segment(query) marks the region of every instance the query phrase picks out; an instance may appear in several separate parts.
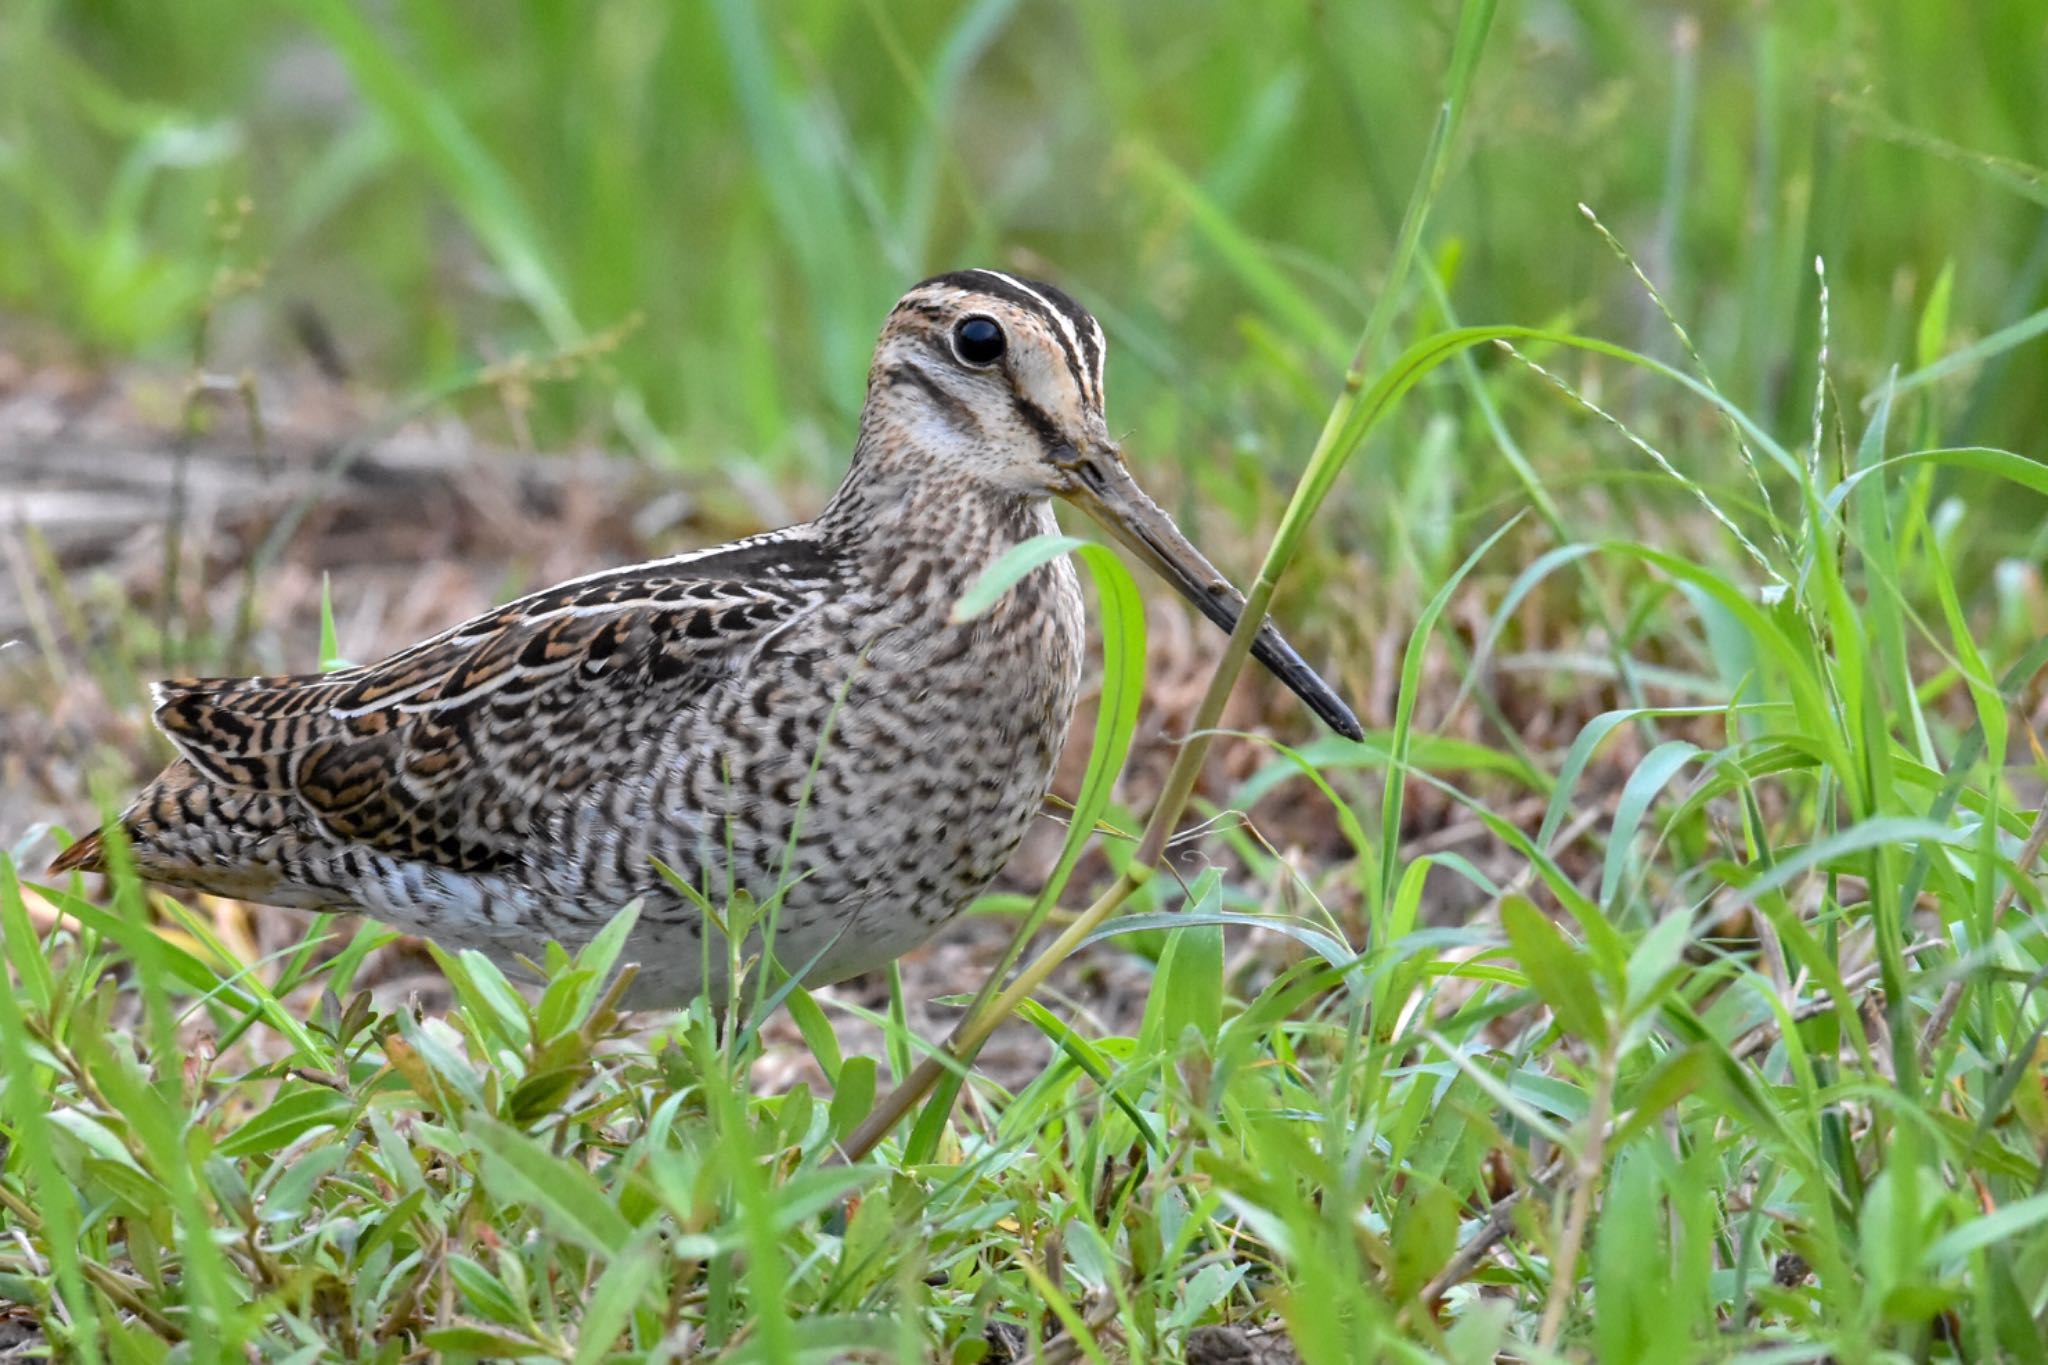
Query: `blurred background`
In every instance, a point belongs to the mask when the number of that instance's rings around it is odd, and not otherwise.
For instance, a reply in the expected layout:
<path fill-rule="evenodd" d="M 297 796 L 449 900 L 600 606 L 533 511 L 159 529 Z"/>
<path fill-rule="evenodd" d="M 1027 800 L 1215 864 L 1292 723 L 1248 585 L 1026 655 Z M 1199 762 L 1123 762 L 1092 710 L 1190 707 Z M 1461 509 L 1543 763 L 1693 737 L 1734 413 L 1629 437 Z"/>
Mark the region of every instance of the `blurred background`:
<path fill-rule="evenodd" d="M 460 409 L 509 444 L 606 446 L 696 471 L 746 466 L 772 478 L 826 485 L 837 477 L 879 317 L 905 284 L 937 270 L 990 262 L 1051 275 L 1100 311 L 1114 340 L 1114 412 L 1149 461 L 1176 463 L 1227 503 L 1297 467 L 1368 305 L 1435 117 L 1456 13 L 1450 3 L 1105 5 L 1002 0 L 966 5 L 525 0 L 291 0 L 10 0 L 0 23 L 0 287 L 14 346 L 37 355 L 188 362 L 222 266 L 248 272 L 211 311 L 204 362 L 279 377 L 323 363 L 392 398 L 424 392 L 485 361 L 608 345 L 564 382 L 536 384 L 523 430 L 495 429 L 492 395 Z M 1789 420 L 1808 406 L 1815 342 L 1814 256 L 1830 266 L 1838 383 L 1860 389 L 1890 364 L 1912 365 L 1916 323 L 1937 287 L 1958 336 L 1991 330 L 2039 306 L 2048 262 L 2040 164 L 2048 161 L 2048 16 L 2031 0 L 1939 5 L 1508 0 L 1495 29 L 1428 248 L 1463 319 L 1563 324 L 1668 352 L 1670 336 L 1575 206 L 1591 205 L 1654 277 L 1728 394 L 1757 417 Z M 2003 365 L 1959 404 L 1975 440 L 2021 447 L 2041 426 L 2048 395 Z M 1415 476 L 1398 439 L 1354 486 L 1354 510 L 1384 505 L 1368 485 Z"/>
<path fill-rule="evenodd" d="M 1447 0 L 1328 4 L 614 0 L 12 0 L 0 10 L 0 627 L 16 665 L 0 672 L 0 824 L 23 848 L 165 756 L 139 705 L 152 675 L 313 667 L 322 582 L 331 577 L 339 653 L 366 658 L 547 579 L 755 529 L 814 510 L 844 468 L 874 332 L 904 286 L 935 271 L 985 263 L 1056 280 L 1099 313 L 1111 338 L 1110 413 L 1144 478 L 1220 562 L 1247 576 L 1321 425 L 1379 281 L 1438 114 L 1458 10 Z M 1982 443 L 2038 454 L 2048 409 L 2039 312 L 2048 301 L 2048 13 L 2034 0 L 1935 4 L 1506 0 L 1391 339 L 1402 346 L 1454 320 L 1560 326 L 1696 368 L 1789 446 L 1812 431 L 1826 261 L 1829 459 L 1843 459 L 1874 384 L 2019 329 L 1916 393 L 1898 420 L 1915 444 Z M 1280 599 L 1279 614 L 1376 727 L 1388 724 L 1400 651 L 1421 600 L 1541 482 L 1557 520 L 1524 525 L 1454 605 L 1417 720 L 1429 734 L 1487 736 L 1500 754 L 1437 753 L 1485 772 L 1561 746 L 1614 694 L 1601 652 L 1626 629 L 1668 698 L 1700 695 L 1715 643 L 1611 572 L 1585 599 L 1547 585 L 1516 613 L 1477 705 L 1452 714 L 1472 641 L 1515 571 L 1564 537 L 1629 536 L 1737 566 L 1742 556 L 1689 492 L 1541 378 L 1492 351 L 1434 373 L 1347 473 Z M 1968 474 L 1924 483 L 1991 653 L 2042 633 L 2040 516 L 2024 499 L 1950 501 Z M 1667 383 L 1581 353 L 1537 353 L 1753 527 L 1761 496 L 1712 410 Z M 1141 808 L 1167 732 L 1191 710 L 1214 642 L 1155 605 L 1151 711 L 1127 801 Z M 1266 848 L 1334 865 L 1351 851 L 1326 804 L 1267 811 Z M 1300 713 L 1256 686 L 1230 721 L 1306 736 Z M 1698 363 L 1579 205 L 1612 229 L 1687 329 Z M 1407 812 L 1417 839 L 1443 838 L 1443 804 L 1422 793 Z M 1225 754 L 1222 782 L 1251 778 L 1262 754 Z M 1259 794 L 1216 784 L 1213 804 Z"/>

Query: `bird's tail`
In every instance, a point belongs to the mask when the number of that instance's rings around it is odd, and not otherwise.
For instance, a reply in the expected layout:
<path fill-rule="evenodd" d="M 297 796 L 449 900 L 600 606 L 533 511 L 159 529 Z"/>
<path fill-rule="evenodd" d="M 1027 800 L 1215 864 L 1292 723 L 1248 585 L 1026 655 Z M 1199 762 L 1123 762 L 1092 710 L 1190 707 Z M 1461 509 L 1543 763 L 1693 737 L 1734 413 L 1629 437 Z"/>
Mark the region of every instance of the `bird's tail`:
<path fill-rule="evenodd" d="M 104 839 L 101 833 L 93 832 L 75 842 L 50 864 L 45 875 L 56 876 L 76 871 L 85 872 L 101 872 L 105 871 L 104 854 Z"/>

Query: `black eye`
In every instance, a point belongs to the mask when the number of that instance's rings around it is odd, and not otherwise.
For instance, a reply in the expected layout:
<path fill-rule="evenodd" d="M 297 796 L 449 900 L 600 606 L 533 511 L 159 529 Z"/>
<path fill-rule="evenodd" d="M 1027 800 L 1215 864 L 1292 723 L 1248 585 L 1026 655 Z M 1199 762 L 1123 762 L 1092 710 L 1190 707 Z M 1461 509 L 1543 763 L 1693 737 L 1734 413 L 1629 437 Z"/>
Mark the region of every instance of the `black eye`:
<path fill-rule="evenodd" d="M 1006 349 L 1006 339 L 1001 327 L 991 318 L 977 315 L 964 319 L 955 326 L 953 334 L 955 352 L 964 363 L 979 367 L 991 365 L 1001 357 Z"/>

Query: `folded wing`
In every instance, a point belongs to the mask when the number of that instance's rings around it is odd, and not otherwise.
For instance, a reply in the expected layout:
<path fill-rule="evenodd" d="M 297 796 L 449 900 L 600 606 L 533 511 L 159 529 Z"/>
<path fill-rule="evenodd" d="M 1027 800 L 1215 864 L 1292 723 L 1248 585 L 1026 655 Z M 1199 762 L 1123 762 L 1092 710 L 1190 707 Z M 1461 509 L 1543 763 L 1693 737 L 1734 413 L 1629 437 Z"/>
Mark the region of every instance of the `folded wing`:
<path fill-rule="evenodd" d="M 646 569 L 563 586 L 483 616 L 373 665 L 323 675 L 169 681 L 156 687 L 156 721 L 185 758 L 214 783 L 289 797 L 332 839 L 466 873 L 505 870 L 520 863 L 551 812 L 583 794 L 612 765 L 628 761 L 751 659 L 758 649 L 814 599 L 784 575 L 706 576 L 718 564 L 683 562 L 669 575 Z"/>

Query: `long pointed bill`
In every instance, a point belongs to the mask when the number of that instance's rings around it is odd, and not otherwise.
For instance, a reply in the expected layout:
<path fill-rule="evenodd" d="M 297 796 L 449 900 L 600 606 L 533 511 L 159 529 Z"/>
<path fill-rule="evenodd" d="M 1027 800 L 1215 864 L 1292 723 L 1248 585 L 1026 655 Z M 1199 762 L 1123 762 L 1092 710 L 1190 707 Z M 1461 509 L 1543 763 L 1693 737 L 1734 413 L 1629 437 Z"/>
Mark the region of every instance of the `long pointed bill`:
<path fill-rule="evenodd" d="M 1223 631 L 1235 629 L 1246 600 L 1181 533 L 1169 516 L 1144 493 L 1119 459 L 1108 451 L 1079 455 L 1070 467 L 1077 476 L 1077 486 L 1066 498 L 1095 518 Z M 1322 678 L 1297 654 L 1268 619 L 1259 627 L 1250 652 L 1333 730 L 1351 740 L 1364 738 L 1357 717 Z"/>

